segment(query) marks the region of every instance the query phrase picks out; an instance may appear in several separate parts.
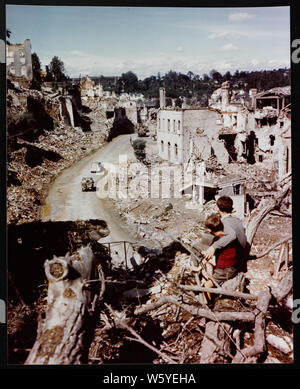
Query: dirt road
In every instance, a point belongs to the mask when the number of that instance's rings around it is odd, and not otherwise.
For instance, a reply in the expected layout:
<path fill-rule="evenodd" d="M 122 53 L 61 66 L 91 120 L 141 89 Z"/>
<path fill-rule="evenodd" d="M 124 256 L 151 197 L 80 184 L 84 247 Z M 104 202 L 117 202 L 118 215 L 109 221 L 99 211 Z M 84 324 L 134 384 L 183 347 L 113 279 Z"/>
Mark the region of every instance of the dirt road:
<path fill-rule="evenodd" d="M 42 221 L 46 221 L 50 220 L 55 221 L 98 219 L 106 220 L 110 233 L 107 237 L 100 240 L 101 243 L 109 242 L 124 241 L 134 242 L 134 238 L 128 229 L 126 229 L 112 208 L 108 199 L 99 199 L 95 191 L 87 192 L 82 192 L 81 185 L 81 181 L 82 177 L 93 177 L 96 183 L 99 178 L 97 174 L 90 172 L 92 162 L 101 162 L 115 164 L 117 165 L 119 161 L 119 155 L 127 155 L 129 160 L 135 160 L 133 150 L 130 144 L 130 135 L 121 135 L 113 140 L 91 155 L 82 159 L 69 168 L 64 170 L 62 174 L 56 178 L 49 191 L 43 211 Z M 124 262 L 124 249 L 123 245 L 118 245 L 113 245 L 114 263 Z M 128 251 L 126 255 L 131 255 Z M 132 138 L 136 137 L 131 135 Z"/>

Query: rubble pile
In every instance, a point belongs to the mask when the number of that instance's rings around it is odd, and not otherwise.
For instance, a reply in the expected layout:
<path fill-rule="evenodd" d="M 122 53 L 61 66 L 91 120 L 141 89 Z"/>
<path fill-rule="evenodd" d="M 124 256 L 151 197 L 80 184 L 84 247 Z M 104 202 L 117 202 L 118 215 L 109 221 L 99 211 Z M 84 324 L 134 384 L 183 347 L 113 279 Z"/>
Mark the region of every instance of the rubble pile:
<path fill-rule="evenodd" d="M 145 257 L 145 262 L 138 271 L 128 274 L 118 275 L 116 279 L 110 276 L 107 285 L 116 285 L 108 290 L 109 304 L 116 308 L 117 320 L 126 322 L 144 340 L 169 357 L 176 363 L 203 363 L 205 348 L 204 340 L 209 319 L 194 315 L 177 305 L 172 304 L 154 305 L 165 297 L 179 299 L 183 305 L 203 309 L 209 309 L 213 312 L 251 312 L 255 306 L 255 302 L 241 300 L 224 296 L 216 298 L 214 304 L 208 307 L 203 304 L 199 293 L 184 292 L 178 285 L 197 285 L 195 273 L 190 270 L 193 263 L 191 255 L 173 244 L 160 250 L 153 250 L 145 248 L 141 251 Z M 132 341 L 128 342 L 128 332 L 112 324 L 113 316 L 105 309 L 100 315 L 100 322 L 96 330 L 89 354 L 89 364 L 126 363 L 133 363 L 144 362 L 158 364 L 166 364 L 166 359 L 154 353 L 150 353 L 148 348 Z M 291 363 L 293 358 L 292 336 L 290 314 L 284 317 L 281 312 L 281 321 L 276 322 L 276 313 L 271 310 L 272 320 L 270 316 L 266 323 L 266 333 L 267 351 L 262 363 Z M 254 341 L 254 326 L 237 322 L 232 324 L 233 341 L 232 347 L 237 346 L 237 337 L 242 345 L 252 345 Z M 220 357 L 215 359 L 213 363 L 230 363 L 231 357 L 221 359 L 222 351 Z M 146 313 L 142 315 L 137 314 L 140 308 L 146 309 Z"/>
<path fill-rule="evenodd" d="M 68 167 L 73 163 L 97 149 L 105 142 L 110 124 L 101 115 L 97 118 L 100 131 L 83 132 L 81 128 L 68 126 L 64 123 L 59 110 L 59 97 L 50 96 L 39 91 L 22 88 L 16 91 L 9 88 L 8 93 L 8 113 L 10 120 L 15 120 L 17 115 L 27 112 L 28 98 L 32 98 L 44 107 L 44 111 L 53 121 L 53 129 L 44 129 L 28 140 L 24 136 L 16 134 L 13 138 L 13 142 L 8 155 L 8 165 L 9 177 L 14 176 L 14 180 L 8 180 L 7 197 L 7 223 L 19 223 L 28 222 L 40 219 L 40 206 L 53 179 L 64 169 Z"/>
<path fill-rule="evenodd" d="M 106 118 L 106 104 L 102 102 L 104 98 L 88 98 L 84 103 L 83 109 L 88 108 L 86 114 L 91 120 L 91 130 L 97 132 L 95 131 L 99 131 L 104 134 L 108 137 L 109 133 L 114 121 L 114 118 Z"/>

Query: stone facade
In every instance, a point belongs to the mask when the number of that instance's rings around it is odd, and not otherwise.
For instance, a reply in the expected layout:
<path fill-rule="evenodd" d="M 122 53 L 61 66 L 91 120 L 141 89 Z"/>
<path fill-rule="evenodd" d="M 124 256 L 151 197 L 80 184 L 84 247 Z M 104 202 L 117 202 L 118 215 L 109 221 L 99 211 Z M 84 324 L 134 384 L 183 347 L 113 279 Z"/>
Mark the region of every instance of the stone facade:
<path fill-rule="evenodd" d="M 27 81 L 31 81 L 33 77 L 30 40 L 26 39 L 23 44 L 13 44 L 7 45 L 6 61 L 7 65 L 7 76 L 12 78 L 17 81 L 22 81 L 22 79 Z"/>
<path fill-rule="evenodd" d="M 183 163 L 187 161 L 188 157 L 189 137 L 184 135 L 184 131 L 185 131 L 183 126 L 184 110 L 160 110 L 158 114 L 157 125 L 157 137 L 158 153 L 160 157 L 171 162 L 178 163 Z"/>
<path fill-rule="evenodd" d="M 220 115 L 217 111 L 205 109 L 178 109 L 163 109 L 158 112 L 157 127 L 157 137 L 158 153 L 160 157 L 174 163 L 185 163 L 192 157 L 197 155 L 205 160 L 209 158 L 213 153 L 219 156 L 221 162 L 228 162 L 228 154 L 222 142 L 218 140 L 218 136 L 220 128 L 221 119 Z M 205 152 L 201 152 L 204 145 Z M 215 146 L 212 151 L 212 144 Z"/>

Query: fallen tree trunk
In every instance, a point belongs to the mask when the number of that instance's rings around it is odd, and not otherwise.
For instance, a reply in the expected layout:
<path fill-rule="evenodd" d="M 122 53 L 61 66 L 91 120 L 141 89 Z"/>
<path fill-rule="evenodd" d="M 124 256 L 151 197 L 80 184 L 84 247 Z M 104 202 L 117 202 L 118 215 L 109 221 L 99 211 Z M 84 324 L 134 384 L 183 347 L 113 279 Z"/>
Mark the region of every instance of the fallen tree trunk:
<path fill-rule="evenodd" d="M 247 241 L 249 244 L 251 246 L 256 232 L 260 224 L 266 215 L 271 212 L 271 211 L 280 207 L 281 203 L 289 191 L 291 187 L 291 183 L 290 181 L 284 185 L 284 186 L 276 196 L 272 198 L 265 199 L 260 202 L 258 206 L 251 214 L 246 226 L 246 231 Z"/>
<path fill-rule="evenodd" d="M 33 347 L 29 354 L 25 364 L 38 364 L 42 365 L 51 364 L 80 364 L 86 362 L 90 343 L 93 335 L 97 317 L 96 313 L 97 304 L 104 291 L 104 280 L 100 265 L 97 266 L 96 259 L 90 247 L 86 246 L 81 248 L 70 257 L 68 253 L 65 257 L 55 257 L 51 260 L 47 260 L 44 265 L 47 278 L 49 283 L 48 288 L 47 306 L 45 318 L 40 320 L 38 324 L 37 338 Z M 99 278 L 100 275 L 101 288 L 98 283 L 89 284 L 88 280 Z"/>
<path fill-rule="evenodd" d="M 241 352 L 238 352 L 232 361 L 232 363 L 239 363 L 243 361 L 246 362 L 246 358 L 250 358 L 254 356 L 258 356 L 265 351 L 266 347 L 265 328 L 266 328 L 265 319 L 271 297 L 270 292 L 263 290 L 259 295 L 256 310 L 255 326 L 254 339 L 254 346 L 249 346 L 241 350 Z"/>
<path fill-rule="evenodd" d="M 174 296 L 166 296 L 161 298 L 161 299 L 154 303 L 146 304 L 136 309 L 134 312 L 136 315 L 145 313 L 155 309 L 165 304 L 173 304 L 178 306 L 185 310 L 191 314 L 200 317 L 204 317 L 213 321 L 234 321 L 251 322 L 255 320 L 255 316 L 253 312 L 232 312 L 228 311 L 214 312 L 209 309 L 198 308 L 198 307 L 183 303 L 179 299 Z"/>

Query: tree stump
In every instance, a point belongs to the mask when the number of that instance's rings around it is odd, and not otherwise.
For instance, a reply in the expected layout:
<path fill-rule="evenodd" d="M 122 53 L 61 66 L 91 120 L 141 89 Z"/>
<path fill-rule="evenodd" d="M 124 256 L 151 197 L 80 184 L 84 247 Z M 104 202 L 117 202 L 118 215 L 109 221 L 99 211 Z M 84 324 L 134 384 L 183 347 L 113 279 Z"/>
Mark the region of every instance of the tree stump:
<path fill-rule="evenodd" d="M 45 318 L 40 320 L 38 324 L 37 337 L 36 341 L 26 360 L 25 365 L 38 364 L 42 365 L 51 364 L 79 364 L 87 362 L 88 351 L 96 323 L 96 317 L 95 313 L 99 299 L 103 295 L 104 289 L 104 279 L 101 266 L 96 264 L 96 259 L 90 247 L 82 247 L 71 256 L 67 253 L 65 257 L 55 257 L 51 260 L 46 260 L 44 266 L 46 275 L 49 283 L 48 288 L 47 305 Z M 87 281 L 98 278 L 100 278 L 99 282 L 90 283 Z"/>

